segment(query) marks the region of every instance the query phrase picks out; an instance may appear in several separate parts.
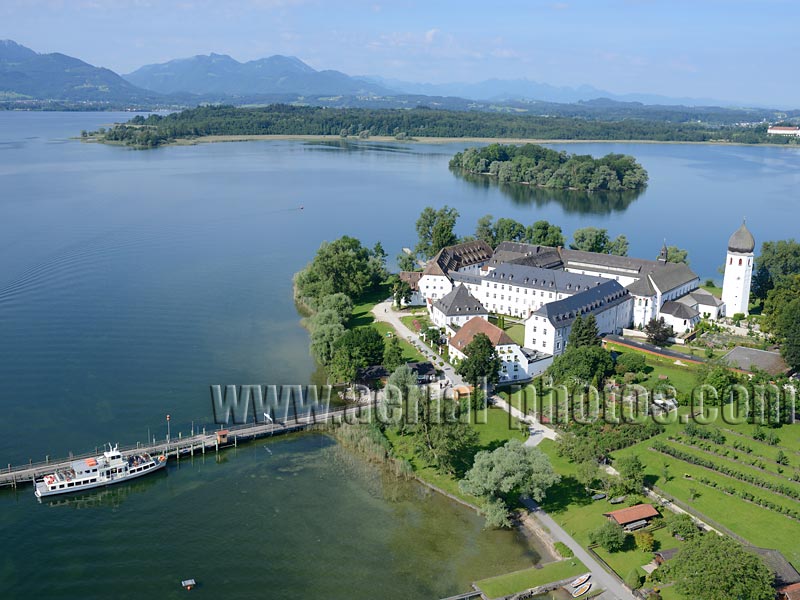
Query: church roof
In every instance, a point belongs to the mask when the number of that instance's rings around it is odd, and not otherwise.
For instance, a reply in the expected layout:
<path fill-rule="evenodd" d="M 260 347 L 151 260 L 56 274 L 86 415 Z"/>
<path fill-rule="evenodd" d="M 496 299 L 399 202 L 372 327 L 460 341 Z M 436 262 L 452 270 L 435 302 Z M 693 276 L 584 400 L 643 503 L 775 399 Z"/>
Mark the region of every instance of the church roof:
<path fill-rule="evenodd" d="M 728 243 L 728 250 L 732 252 L 748 254 L 753 252 L 755 247 L 755 241 L 753 236 L 747 228 L 745 222 L 730 236 Z"/>
<path fill-rule="evenodd" d="M 481 303 L 471 295 L 466 286 L 462 285 L 456 285 L 454 289 L 442 298 L 434 302 L 433 307 L 439 310 L 447 316 L 470 315 L 487 315 L 488 312 Z"/>
<path fill-rule="evenodd" d="M 522 287 L 541 289 L 548 289 L 554 292 L 566 292 L 571 294 L 581 292 L 600 285 L 609 280 L 598 276 L 580 274 L 562 270 L 537 267 L 513 263 L 505 263 L 498 266 L 482 279 L 488 282 L 501 283 Z"/>
<path fill-rule="evenodd" d="M 649 275 L 656 287 L 663 293 L 679 287 L 699 278 L 685 263 L 667 263 L 662 266 L 651 271 Z"/>

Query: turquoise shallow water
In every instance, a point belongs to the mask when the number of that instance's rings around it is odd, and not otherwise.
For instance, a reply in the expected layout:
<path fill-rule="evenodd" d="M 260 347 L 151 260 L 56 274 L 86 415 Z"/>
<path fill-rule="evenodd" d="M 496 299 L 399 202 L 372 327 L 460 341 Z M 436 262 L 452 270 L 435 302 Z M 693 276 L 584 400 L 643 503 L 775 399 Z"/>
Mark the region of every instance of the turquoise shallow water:
<path fill-rule="evenodd" d="M 796 236 L 800 155 L 796 149 L 644 144 L 575 144 L 556 147 L 583 153 L 625 152 L 635 155 L 650 172 L 651 183 L 643 195 L 600 203 L 598 198 L 467 181 L 448 171 L 448 158 L 464 145 L 265 142 L 204 145 L 143 151 L 79 143 L 69 137 L 129 115 L 98 113 L 0 113 L 0 446 L 0 465 L 93 450 L 107 442 L 130 443 L 166 434 L 165 414 L 171 414 L 172 434 L 211 422 L 210 383 L 306 384 L 315 377 L 307 339 L 291 296 L 291 275 L 309 261 L 322 240 L 350 234 L 371 245 L 380 239 L 391 256 L 413 243 L 414 222 L 423 206 L 449 204 L 461 211 L 459 234 L 469 233 L 480 215 L 509 216 L 528 224 L 542 217 L 562 225 L 568 234 L 578 227 L 596 225 L 629 236 L 632 255 L 655 256 L 663 240 L 689 249 L 693 268 L 704 277 L 717 277 L 728 237 L 744 214 L 758 241 Z M 457 592 L 477 577 L 530 564 L 536 557 L 513 533 L 482 533 L 479 518 L 412 484 L 387 484 L 375 472 L 343 462 L 324 436 L 303 436 L 270 442 L 271 455 L 259 443 L 225 456 L 221 465 L 207 457 L 147 480 L 61 505 L 38 505 L 29 490 L 0 491 L 0 580 L 17 596 L 77 598 L 109 596 L 168 597 L 180 577 L 197 577 L 204 585 L 197 592 L 245 597 L 269 589 L 269 597 L 372 598 L 376 588 L 391 598 L 429 597 Z"/>

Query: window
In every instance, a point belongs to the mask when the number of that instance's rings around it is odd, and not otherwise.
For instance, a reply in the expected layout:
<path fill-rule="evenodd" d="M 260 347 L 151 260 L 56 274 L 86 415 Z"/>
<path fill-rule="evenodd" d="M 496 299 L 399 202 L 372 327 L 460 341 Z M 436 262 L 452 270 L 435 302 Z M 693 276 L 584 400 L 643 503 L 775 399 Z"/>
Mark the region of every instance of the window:
<path fill-rule="evenodd" d="M 739 266 L 742 266 L 743 263 L 741 257 L 739 260 Z"/>

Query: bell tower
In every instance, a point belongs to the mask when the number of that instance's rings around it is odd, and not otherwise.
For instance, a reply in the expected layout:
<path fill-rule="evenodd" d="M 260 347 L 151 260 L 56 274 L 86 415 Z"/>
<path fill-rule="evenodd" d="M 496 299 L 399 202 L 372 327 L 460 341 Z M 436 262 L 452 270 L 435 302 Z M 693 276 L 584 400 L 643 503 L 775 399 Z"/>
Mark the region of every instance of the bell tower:
<path fill-rule="evenodd" d="M 737 313 L 748 314 L 751 283 L 753 268 L 755 241 L 743 220 L 742 226 L 729 237 L 723 284 L 722 300 L 725 304 L 725 315 L 730 317 Z"/>

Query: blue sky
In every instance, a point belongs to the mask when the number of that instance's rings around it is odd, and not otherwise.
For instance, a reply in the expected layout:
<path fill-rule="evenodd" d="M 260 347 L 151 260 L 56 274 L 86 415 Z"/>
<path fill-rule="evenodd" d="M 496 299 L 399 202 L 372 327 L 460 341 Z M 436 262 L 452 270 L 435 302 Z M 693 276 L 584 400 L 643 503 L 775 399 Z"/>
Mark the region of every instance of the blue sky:
<path fill-rule="evenodd" d="M 7 37 L 41 52 L 59 51 L 124 74 L 146 64 L 215 51 L 245 61 L 273 54 L 295 55 L 317 68 L 337 69 L 353 75 L 366 74 L 423 82 L 479 81 L 490 78 L 526 78 L 555 85 L 587 84 L 616 93 L 640 92 L 677 96 L 704 97 L 777 106 L 800 106 L 800 84 L 794 74 L 796 57 L 800 56 L 800 3 L 795 0 L 507 0 L 503 2 L 385 0 L 182 0 L 0 0 L 0 39 Z"/>

